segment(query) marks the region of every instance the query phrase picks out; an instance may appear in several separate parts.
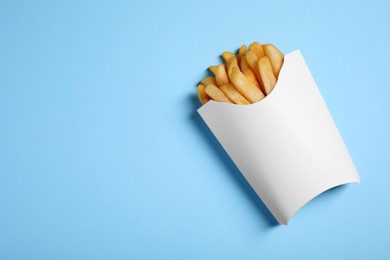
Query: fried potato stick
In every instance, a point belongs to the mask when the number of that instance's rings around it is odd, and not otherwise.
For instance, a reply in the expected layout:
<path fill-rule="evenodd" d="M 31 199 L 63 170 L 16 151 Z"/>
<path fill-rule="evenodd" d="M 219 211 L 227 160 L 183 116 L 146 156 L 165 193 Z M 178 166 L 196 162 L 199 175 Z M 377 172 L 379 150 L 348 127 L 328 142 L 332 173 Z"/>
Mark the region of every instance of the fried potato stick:
<path fill-rule="evenodd" d="M 245 44 L 243 44 L 240 48 L 238 52 L 238 56 L 241 57 L 247 52 L 247 48 Z"/>
<path fill-rule="evenodd" d="M 265 95 L 266 93 L 265 88 L 264 88 L 258 67 L 258 58 L 254 52 L 250 50 L 248 50 L 245 55 L 245 58 L 249 66 L 253 72 L 256 77 L 256 78 L 259 83 L 261 90 Z"/>
<path fill-rule="evenodd" d="M 225 95 L 236 104 L 250 104 L 250 102 L 235 88 L 233 84 L 229 83 L 222 86 L 220 88 Z"/>
<path fill-rule="evenodd" d="M 210 99 L 210 98 L 205 92 L 205 86 L 203 84 L 199 84 L 197 88 L 197 91 L 198 97 L 201 103 L 203 104 L 207 103 Z"/>
<path fill-rule="evenodd" d="M 223 52 L 222 55 L 222 57 L 225 63 L 231 58 L 236 56 L 235 55 L 235 54 L 231 52 Z"/>
<path fill-rule="evenodd" d="M 202 84 L 205 86 L 212 84 L 217 85 L 217 83 L 215 77 L 209 76 L 207 77 L 206 77 L 201 81 L 201 85 Z"/>
<path fill-rule="evenodd" d="M 276 78 L 278 78 L 281 68 L 283 64 L 284 58 L 284 54 L 277 49 L 274 45 L 270 44 L 264 44 L 263 47 L 265 54 L 269 59 L 270 62 L 272 66 L 273 72 Z"/>
<path fill-rule="evenodd" d="M 276 79 L 273 72 L 271 63 L 270 62 L 268 58 L 269 57 L 263 56 L 265 57 L 260 58 L 258 62 L 259 71 L 261 76 L 263 87 L 264 85 L 265 90 L 267 95 L 272 91 L 276 84 Z"/>
<path fill-rule="evenodd" d="M 260 58 L 266 55 L 265 54 L 265 53 L 261 44 L 255 41 L 256 42 L 253 42 L 250 46 L 250 50 L 254 52 L 258 58 Z"/>
<path fill-rule="evenodd" d="M 210 66 L 209 69 L 215 76 L 217 84 L 219 87 L 225 84 L 229 83 L 229 81 L 226 72 L 224 64 L 219 64 L 221 65 Z"/>
<path fill-rule="evenodd" d="M 254 73 L 251 69 L 245 58 L 244 58 L 242 59 L 241 60 L 241 70 L 242 72 L 248 79 L 250 81 L 254 84 L 260 89 L 261 89 L 261 87 Z"/>
<path fill-rule="evenodd" d="M 230 76 L 231 78 L 232 69 L 235 67 L 239 69 L 237 58 L 234 56 L 230 58 L 226 64 L 227 68 L 227 71 L 228 77 L 230 81 L 231 82 L 232 82 Z"/>
<path fill-rule="evenodd" d="M 204 88 L 206 94 L 210 97 L 215 101 L 221 102 L 225 102 L 232 103 L 232 101 L 227 97 L 226 96 L 218 87 L 212 84 L 210 84 Z"/>

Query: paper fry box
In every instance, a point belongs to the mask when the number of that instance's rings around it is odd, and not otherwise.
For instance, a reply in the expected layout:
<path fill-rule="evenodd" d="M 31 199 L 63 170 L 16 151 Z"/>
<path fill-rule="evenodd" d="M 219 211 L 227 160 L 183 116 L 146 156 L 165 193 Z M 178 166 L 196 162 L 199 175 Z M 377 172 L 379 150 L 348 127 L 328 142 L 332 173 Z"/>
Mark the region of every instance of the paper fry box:
<path fill-rule="evenodd" d="M 216 102 L 211 100 L 201 107 L 198 112 L 249 183 L 280 224 L 287 224 L 292 217 L 302 206 L 321 193 L 333 187 L 348 183 L 360 183 L 360 178 L 330 113 L 306 64 L 299 50 L 286 55 L 277 83 L 273 91 L 264 99 L 254 104 L 248 105 L 236 105 L 229 103 Z"/>

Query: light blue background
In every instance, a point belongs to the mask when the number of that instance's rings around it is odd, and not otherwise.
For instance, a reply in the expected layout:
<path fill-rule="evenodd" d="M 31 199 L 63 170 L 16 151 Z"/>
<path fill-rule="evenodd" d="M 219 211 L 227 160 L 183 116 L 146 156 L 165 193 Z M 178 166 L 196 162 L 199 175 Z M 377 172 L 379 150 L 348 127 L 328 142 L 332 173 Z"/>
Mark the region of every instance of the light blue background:
<path fill-rule="evenodd" d="M 262 1 L 212 2 L 201 0 L 172 2 L 110 1 L 0 1 L 0 259 L 315 259 L 390 259 L 390 226 L 389 115 L 390 109 L 389 46 L 390 4 L 385 1 L 320 1 Z M 225 50 L 233 51 L 243 43 L 249 44 L 254 40 L 273 43 L 286 53 L 300 48 L 325 99 L 361 176 L 361 185 L 349 185 L 329 191 L 307 205 L 293 219 L 287 227 L 277 225 L 194 111 L 200 106 L 194 98 L 196 83 L 205 75 L 207 66 L 220 62 L 218 55 Z"/>

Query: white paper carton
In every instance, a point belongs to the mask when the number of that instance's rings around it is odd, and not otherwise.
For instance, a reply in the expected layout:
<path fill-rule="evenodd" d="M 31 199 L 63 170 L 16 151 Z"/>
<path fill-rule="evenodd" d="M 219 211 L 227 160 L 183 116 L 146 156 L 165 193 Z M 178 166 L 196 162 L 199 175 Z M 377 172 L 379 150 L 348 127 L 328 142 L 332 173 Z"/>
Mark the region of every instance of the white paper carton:
<path fill-rule="evenodd" d="M 328 109 L 310 72 L 300 52 L 296 51 L 285 55 L 284 63 L 274 90 L 264 99 L 257 103 L 249 105 L 237 105 L 226 103 L 210 101 L 201 107 L 198 112 L 236 165 L 265 204 L 280 224 L 287 224 L 292 217 L 302 206 L 321 193 L 333 187 L 347 183 L 360 182 L 360 178 Z"/>

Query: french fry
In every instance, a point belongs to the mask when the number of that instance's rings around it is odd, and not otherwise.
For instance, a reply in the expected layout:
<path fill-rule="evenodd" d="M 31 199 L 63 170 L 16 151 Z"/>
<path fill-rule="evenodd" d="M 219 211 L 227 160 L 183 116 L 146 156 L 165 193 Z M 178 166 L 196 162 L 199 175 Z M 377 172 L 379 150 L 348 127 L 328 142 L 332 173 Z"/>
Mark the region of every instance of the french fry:
<path fill-rule="evenodd" d="M 249 81 L 255 85 L 261 90 L 261 89 L 260 85 L 253 72 L 250 68 L 245 59 L 242 59 L 241 65 L 242 63 L 243 65 L 241 71 L 247 77 Z M 232 82 L 231 76 L 233 67 L 239 68 L 238 63 L 237 65 L 236 60 L 235 58 L 231 58 L 231 60 L 229 60 L 228 75 L 230 82 Z"/>
<path fill-rule="evenodd" d="M 257 80 L 258 80 L 260 86 L 263 93 L 266 94 L 266 92 L 264 86 L 263 87 L 262 82 L 260 74 L 258 67 L 258 58 L 254 52 L 250 50 L 248 50 L 245 55 L 245 58 L 249 66 L 255 75 Z"/>
<path fill-rule="evenodd" d="M 248 70 L 242 70 L 242 73 L 246 76 L 248 80 L 261 90 L 261 87 L 255 75 L 251 69 L 246 69 Z"/>
<path fill-rule="evenodd" d="M 233 66 L 237 66 L 238 68 L 238 61 L 236 56 L 232 56 L 226 63 L 226 67 L 228 70 L 229 66 L 231 66 L 233 63 Z"/>
<path fill-rule="evenodd" d="M 272 91 L 275 86 L 276 82 L 276 79 L 272 69 L 272 66 L 268 58 L 269 57 L 263 56 L 265 57 L 261 57 L 258 62 L 258 66 L 262 81 L 262 83 L 265 89 L 267 95 Z"/>
<path fill-rule="evenodd" d="M 199 84 L 197 88 L 197 91 L 198 97 L 201 103 L 203 104 L 207 103 L 210 99 L 210 98 L 205 92 L 205 86 L 203 84 Z"/>
<path fill-rule="evenodd" d="M 225 84 L 229 83 L 229 81 L 226 73 L 225 66 L 222 64 L 219 65 L 211 66 L 210 65 L 209 69 L 215 76 L 217 84 L 219 87 Z"/>
<path fill-rule="evenodd" d="M 235 88 L 233 84 L 229 83 L 222 86 L 220 88 L 225 95 L 236 104 L 250 104 L 250 102 Z"/>
<path fill-rule="evenodd" d="M 238 68 L 235 67 L 232 69 L 232 73 L 231 78 L 234 85 L 237 89 L 246 99 L 252 103 L 259 101 L 264 98 L 264 95 L 258 87 L 249 81 L 246 77 Z"/>
<path fill-rule="evenodd" d="M 250 69 L 248 70 L 252 70 L 251 69 L 249 65 L 245 56 L 246 55 L 244 55 L 241 60 L 240 65 L 242 71 Z"/>
<path fill-rule="evenodd" d="M 260 58 L 266 55 L 265 54 L 265 53 L 263 49 L 262 45 L 255 41 L 256 42 L 253 42 L 250 46 L 250 50 L 254 52 L 258 58 Z"/>
<path fill-rule="evenodd" d="M 284 56 L 284 54 L 277 49 L 274 45 L 270 44 L 264 44 L 263 47 L 265 54 L 269 59 L 270 63 L 271 63 L 273 72 L 276 78 L 278 78 L 281 68 L 283 64 Z"/>
<path fill-rule="evenodd" d="M 246 53 L 247 49 L 246 45 L 244 43 L 240 48 L 238 52 L 238 56 L 241 57 Z"/>
<path fill-rule="evenodd" d="M 230 58 L 226 64 L 227 68 L 227 71 L 228 77 L 231 83 L 231 81 L 230 76 L 231 78 L 232 69 L 235 67 L 239 69 L 237 58 L 234 56 Z"/>
<path fill-rule="evenodd" d="M 251 69 L 245 58 L 244 58 L 242 59 L 241 60 L 241 70 L 243 73 L 248 79 L 250 81 L 254 84 L 260 89 L 261 89 L 261 87 L 254 73 Z"/>
<path fill-rule="evenodd" d="M 252 70 L 255 74 L 257 78 L 259 81 L 261 80 L 260 75 L 258 72 L 257 65 L 258 61 L 258 57 L 257 56 L 253 51 L 249 50 L 248 50 L 245 55 L 245 58 L 248 64 Z"/>
<path fill-rule="evenodd" d="M 235 55 L 235 54 L 231 52 L 223 52 L 222 55 L 222 57 L 225 63 L 231 58 L 236 56 Z"/>
<path fill-rule="evenodd" d="M 200 82 L 205 86 L 212 84 L 217 85 L 217 83 L 215 77 L 209 76 L 207 77 L 206 77 Z"/>
<path fill-rule="evenodd" d="M 232 101 L 227 97 L 226 96 L 218 87 L 212 84 L 210 84 L 204 88 L 206 94 L 210 97 L 215 101 L 221 102 L 225 102 L 232 103 Z"/>
<path fill-rule="evenodd" d="M 237 57 L 238 63 L 241 67 L 241 62 L 242 58 L 245 54 L 247 50 L 247 48 L 245 44 L 243 44 L 238 51 L 238 54 L 236 55 Z"/>

